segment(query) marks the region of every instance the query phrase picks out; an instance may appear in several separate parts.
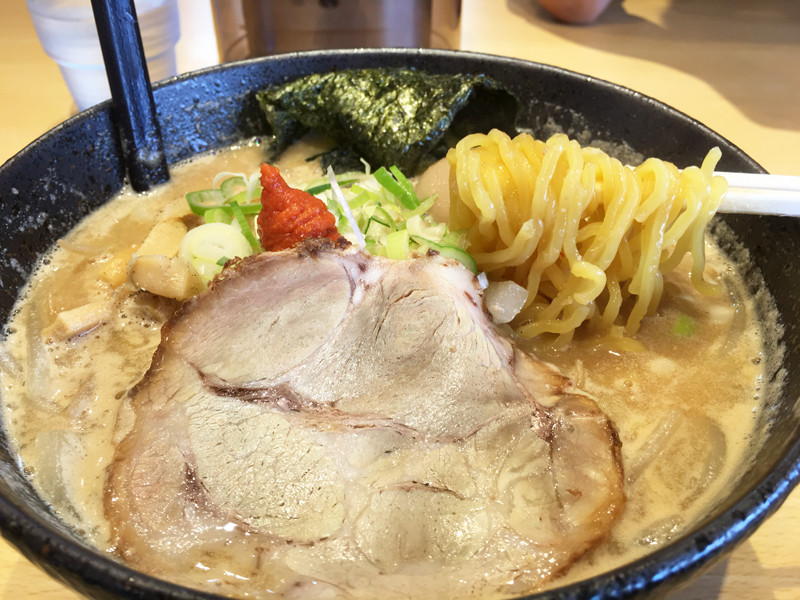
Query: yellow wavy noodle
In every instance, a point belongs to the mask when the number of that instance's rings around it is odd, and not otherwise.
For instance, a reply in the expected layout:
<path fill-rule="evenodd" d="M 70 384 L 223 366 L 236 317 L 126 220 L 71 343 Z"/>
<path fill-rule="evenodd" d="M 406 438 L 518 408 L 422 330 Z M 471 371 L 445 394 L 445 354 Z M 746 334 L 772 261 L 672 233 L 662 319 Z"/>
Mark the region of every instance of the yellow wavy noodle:
<path fill-rule="evenodd" d="M 724 178 L 712 175 L 721 154 L 717 148 L 711 150 L 701 166 L 680 170 L 674 165 L 651 157 L 635 168 L 628 167 L 598 149 L 581 146 L 561 133 L 543 142 L 523 133 L 513 139 L 497 130 L 468 136 L 449 152 L 451 197 L 450 228 L 465 229 L 476 263 L 492 280 L 511 279 L 528 290 L 527 302 L 513 323 L 519 336 L 530 338 L 551 333 L 556 345 L 569 343 L 576 328 L 587 322 L 599 330 L 607 344 L 630 350 L 638 348 L 637 342 L 624 338 L 636 332 L 643 318 L 656 309 L 663 290 L 663 275 L 674 269 L 688 252 L 692 258 L 692 282 L 702 293 L 713 294 L 717 288 L 703 279 L 705 228 L 718 208 L 727 187 Z"/>

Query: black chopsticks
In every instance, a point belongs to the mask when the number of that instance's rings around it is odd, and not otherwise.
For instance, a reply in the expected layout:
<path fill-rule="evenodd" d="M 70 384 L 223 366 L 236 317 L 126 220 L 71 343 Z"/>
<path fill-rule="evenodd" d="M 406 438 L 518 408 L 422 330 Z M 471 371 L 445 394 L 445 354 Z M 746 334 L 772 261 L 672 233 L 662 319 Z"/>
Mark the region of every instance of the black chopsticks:
<path fill-rule="evenodd" d="M 159 125 L 134 4 L 133 0 L 92 0 L 92 5 L 109 83 L 115 115 L 118 121 L 121 146 L 130 182 L 135 191 L 145 191 L 157 184 L 169 180 L 166 155 Z"/>

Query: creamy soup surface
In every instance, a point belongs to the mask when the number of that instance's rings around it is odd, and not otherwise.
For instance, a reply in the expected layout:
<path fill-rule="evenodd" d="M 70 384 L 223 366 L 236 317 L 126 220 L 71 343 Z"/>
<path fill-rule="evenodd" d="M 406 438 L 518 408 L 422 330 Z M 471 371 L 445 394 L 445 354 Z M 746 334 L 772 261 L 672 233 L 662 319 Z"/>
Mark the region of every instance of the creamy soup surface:
<path fill-rule="evenodd" d="M 172 170 L 172 183 L 141 196 L 128 190 L 85 220 L 46 257 L 21 299 L 3 344 L 2 378 L 4 423 L 18 450 L 20 464 L 43 498 L 91 543 L 112 553 L 109 525 L 104 516 L 103 494 L 108 466 L 129 415 L 128 391 L 141 379 L 160 340 L 160 328 L 178 306 L 177 301 L 160 298 L 118 282 L 119 273 L 162 213 L 180 214 L 189 227 L 198 221 L 186 208 L 184 193 L 208 187 L 218 171 L 253 173 L 265 156 L 262 146 L 247 145 L 200 158 Z M 594 398 L 614 424 L 621 440 L 627 504 L 609 539 L 586 556 L 552 585 L 589 576 L 628 562 L 679 536 L 685 529 L 705 517 L 710 507 L 727 493 L 729 483 L 747 463 L 749 449 L 758 444 L 758 412 L 776 394 L 778 383 L 769 383 L 778 360 L 777 326 L 765 298 L 749 297 L 734 265 L 709 243 L 705 278 L 722 284 L 724 292 L 714 297 L 701 296 L 691 285 L 685 268 L 670 275 L 658 314 L 646 319 L 636 338 L 648 348 L 646 352 L 620 352 L 601 346 L 590 332 L 581 332 L 566 350 L 553 350 L 535 341 L 524 345 L 542 359 L 553 363 Z M 102 323 L 76 336 L 60 339 L 54 327 L 59 313 L 93 303 L 107 316 Z M 289 183 L 298 185 L 322 175 L 318 165 L 304 160 L 316 149 L 299 146 L 278 163 Z M 219 572 L 198 568 L 184 580 L 213 589 L 220 577 L 247 579 L 250 572 Z"/>

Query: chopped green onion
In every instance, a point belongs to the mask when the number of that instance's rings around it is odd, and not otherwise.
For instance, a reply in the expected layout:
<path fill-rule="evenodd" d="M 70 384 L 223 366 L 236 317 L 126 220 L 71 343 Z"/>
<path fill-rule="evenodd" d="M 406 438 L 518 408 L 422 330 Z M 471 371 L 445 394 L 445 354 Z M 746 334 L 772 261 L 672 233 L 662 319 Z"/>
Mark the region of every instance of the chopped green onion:
<path fill-rule="evenodd" d="M 365 189 L 353 198 L 347 201 L 352 210 L 360 208 L 369 202 L 374 200 L 375 194 Z M 356 185 L 349 189 L 355 190 Z"/>
<path fill-rule="evenodd" d="M 218 261 L 217 259 L 216 264 L 222 267 L 230 260 L 227 256 L 222 256 Z"/>
<path fill-rule="evenodd" d="M 216 207 L 205 211 L 204 216 L 205 223 L 210 223 L 217 222 L 230 224 L 232 217 L 232 213 L 220 207 Z"/>
<path fill-rule="evenodd" d="M 461 230 L 451 231 L 446 232 L 439 242 L 443 245 L 447 245 L 459 247 L 463 247 L 464 239 L 466 238 L 467 230 L 462 228 Z"/>
<path fill-rule="evenodd" d="M 248 215 L 254 215 L 258 214 L 261 210 L 262 206 L 260 203 L 250 203 L 248 204 L 239 205 L 239 207 L 243 213 L 243 214 Z"/>
<path fill-rule="evenodd" d="M 389 170 L 403 190 L 409 197 L 413 198 L 414 202 L 418 203 L 419 201 L 413 186 L 400 170 L 397 166 L 391 166 Z"/>
<path fill-rule="evenodd" d="M 206 223 L 215 222 L 220 222 L 229 223 L 234 219 L 234 215 L 232 205 L 223 205 L 208 209 L 202 214 Z M 261 211 L 262 204 L 250 204 L 238 205 L 242 214 L 246 216 L 251 215 L 256 215 Z"/>
<path fill-rule="evenodd" d="M 377 256 L 386 256 L 385 245 L 382 244 L 374 240 L 367 238 L 365 248 L 368 253 Z"/>
<path fill-rule="evenodd" d="M 681 314 L 672 330 L 673 335 L 686 338 L 691 337 L 696 329 L 696 323 L 692 318 L 685 314 Z"/>
<path fill-rule="evenodd" d="M 409 235 L 407 230 L 403 229 L 388 234 L 386 238 L 386 254 L 389 259 L 400 260 L 408 258 L 409 252 Z"/>
<path fill-rule="evenodd" d="M 203 216 L 208 209 L 218 207 L 223 204 L 225 199 L 221 191 L 217 189 L 210 189 L 191 192 L 186 194 L 186 199 L 192 211 L 196 214 Z"/>
<path fill-rule="evenodd" d="M 238 257 L 242 258 L 251 255 L 253 251 L 248 241 L 240 231 L 232 225 L 223 223 L 207 223 L 190 230 L 182 240 L 178 256 L 195 270 L 206 283 L 222 270 L 223 263 L 219 264 L 223 258 Z"/>
<path fill-rule="evenodd" d="M 476 262 L 472 256 L 460 247 L 440 244 L 428 239 L 413 235 L 411 239 L 421 246 L 428 246 L 444 257 L 451 258 L 461 263 L 476 275 L 478 271 Z"/>
<path fill-rule="evenodd" d="M 220 190 L 226 199 L 230 199 L 232 196 L 244 193 L 246 198 L 247 188 L 247 184 L 244 178 L 240 176 L 226 178 L 220 185 Z"/>
<path fill-rule="evenodd" d="M 260 242 L 254 234 L 248 222 L 242 209 L 237 202 L 233 201 L 230 206 L 233 215 L 240 227 L 243 235 L 255 252 L 261 252 L 261 247 Z"/>
<path fill-rule="evenodd" d="M 374 216 L 371 216 L 363 230 L 364 236 L 371 236 L 380 235 L 380 232 L 373 233 L 370 228 L 372 224 L 376 224 L 385 228 L 389 232 L 396 231 L 390 225 L 390 224 Z"/>
<path fill-rule="evenodd" d="M 330 189 L 331 187 L 330 183 L 327 183 L 309 187 L 305 189 L 306 192 L 316 196 L 321 193 Z"/>
<path fill-rule="evenodd" d="M 365 247 L 369 253 L 397 259 L 406 258 L 414 252 L 422 252 L 431 249 L 443 255 L 456 259 L 474 272 L 478 270 L 474 260 L 464 249 L 466 231 L 450 232 L 445 223 L 435 222 L 428 214 L 435 202 L 435 195 L 419 200 L 411 183 L 397 167 L 382 168 L 374 172 L 358 175 L 350 185 L 350 177 L 342 175 L 335 177 L 330 169 L 327 177 L 331 188 L 325 190 L 326 184 L 318 180 L 309 185 L 306 190 L 318 191 L 335 217 L 340 233 L 351 241 Z"/>
<path fill-rule="evenodd" d="M 374 174 L 375 179 L 386 189 L 398 199 L 404 208 L 411 210 L 416 209 L 419 202 L 412 188 L 410 192 L 403 184 L 399 183 L 389 171 L 384 167 L 380 167 Z M 407 184 L 407 180 L 404 179 Z"/>
<path fill-rule="evenodd" d="M 418 215 L 406 219 L 406 227 L 412 236 L 416 236 L 440 243 L 442 238 L 446 234 L 447 229 L 445 224 L 423 219 Z"/>
<path fill-rule="evenodd" d="M 416 252 L 421 253 L 430 250 L 459 261 L 472 271 L 477 272 L 475 261 L 465 249 L 466 231 L 449 231 L 447 224 L 435 222 L 428 214 L 435 202 L 435 196 L 419 199 L 412 184 L 396 166 L 382 167 L 371 173 L 368 164 L 365 173 L 349 172 L 336 176 L 330 168 L 326 177 L 313 181 L 305 187 L 306 191 L 322 198 L 335 218 L 340 233 L 372 254 L 403 260 Z M 258 176 L 224 172 L 217 175 L 213 183 L 214 189 L 191 192 L 186 197 L 193 212 L 203 216 L 207 224 L 218 224 L 233 228 L 250 247 L 250 253 L 262 250 L 254 229 L 252 216 L 260 212 L 259 198 L 261 191 Z M 230 257 L 241 255 L 227 251 L 212 258 L 195 256 L 192 260 L 196 268 L 213 276 Z"/>
<path fill-rule="evenodd" d="M 314 181 L 309 187 L 305 187 L 305 191 L 313 195 L 317 195 L 323 192 L 331 189 L 331 183 L 326 179 L 323 179 Z M 336 178 L 337 182 L 341 186 L 347 186 L 359 180 L 360 176 L 349 176 L 345 174 Z"/>
<path fill-rule="evenodd" d="M 394 230 L 398 229 L 399 227 L 396 221 L 392 217 L 386 209 L 381 206 L 375 206 L 375 213 L 379 213 L 379 216 L 387 223 L 383 223 L 388 227 Z"/>
<path fill-rule="evenodd" d="M 247 191 L 245 190 L 226 198 L 225 204 L 230 204 L 234 202 L 241 205 L 247 205 Z"/>
<path fill-rule="evenodd" d="M 418 207 L 404 214 L 404 216 L 407 220 L 412 217 L 416 216 L 420 216 L 426 213 L 433 207 L 435 200 L 435 196 L 431 196 L 420 202 Z"/>
<path fill-rule="evenodd" d="M 257 214 L 260 210 L 262 205 L 251 201 L 260 199 L 261 187 L 256 173 L 248 178 L 243 175 L 226 173 L 217 174 L 214 180 L 215 187 L 222 176 L 226 178 L 221 181 L 218 188 L 190 192 L 186 194 L 187 202 L 194 213 L 203 216 L 207 222 L 220 222 L 221 215 L 217 212 L 207 217 L 206 213 L 211 210 L 220 208 L 227 209 L 228 218 L 232 220 L 233 214 L 229 207 L 231 203 L 238 203 L 245 214 Z"/>

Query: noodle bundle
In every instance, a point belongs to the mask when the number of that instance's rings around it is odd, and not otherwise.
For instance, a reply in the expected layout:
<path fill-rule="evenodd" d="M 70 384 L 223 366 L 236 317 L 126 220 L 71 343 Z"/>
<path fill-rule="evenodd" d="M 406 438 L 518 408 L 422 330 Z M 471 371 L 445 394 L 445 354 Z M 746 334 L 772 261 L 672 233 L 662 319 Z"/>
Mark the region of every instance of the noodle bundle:
<path fill-rule="evenodd" d="M 713 294 L 717 288 L 703 279 L 705 230 L 728 188 L 725 179 L 712 174 L 721 153 L 716 147 L 710 151 L 701 166 L 680 170 L 672 164 L 652 157 L 633 169 L 598 149 L 581 145 L 560 133 L 543 142 L 523 133 L 513 139 L 496 129 L 487 134 L 469 135 L 447 154 L 450 170 L 450 229 L 466 229 L 470 252 L 490 280 L 512 280 L 527 289 L 527 301 L 513 322 L 518 336 L 529 338 L 553 333 L 556 345 L 568 344 L 577 328 L 585 322 L 607 334 L 623 329 L 628 335 L 636 332 L 644 315 L 654 312 L 661 297 L 664 275 L 674 269 L 688 252 L 692 257 L 691 283 L 702 293 Z"/>

